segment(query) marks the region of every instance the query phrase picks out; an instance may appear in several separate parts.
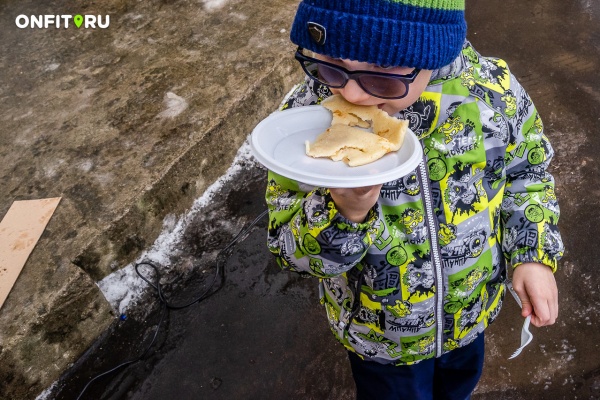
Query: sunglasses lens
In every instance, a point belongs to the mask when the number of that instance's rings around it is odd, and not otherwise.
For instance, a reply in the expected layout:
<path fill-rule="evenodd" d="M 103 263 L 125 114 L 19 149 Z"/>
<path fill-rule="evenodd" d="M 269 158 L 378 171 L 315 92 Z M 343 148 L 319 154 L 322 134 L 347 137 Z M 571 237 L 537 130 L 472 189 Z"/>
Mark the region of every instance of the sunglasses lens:
<path fill-rule="evenodd" d="M 379 76 L 374 76 L 362 75 L 359 79 L 360 86 L 368 93 L 377 97 L 386 98 L 396 98 L 404 96 L 407 92 L 407 84 L 402 80 L 395 78 L 390 78 Z"/>
<path fill-rule="evenodd" d="M 306 74 L 313 77 L 317 77 L 318 73 L 317 69 L 317 65 L 311 62 L 307 61 L 300 61 L 301 65 Z"/>
<path fill-rule="evenodd" d="M 299 50 L 296 54 L 296 58 L 301 64 L 303 69 L 308 76 L 322 84 L 331 88 L 343 88 L 347 83 L 349 78 L 355 80 L 364 91 L 373 96 L 386 99 L 400 99 L 407 95 L 409 85 L 414 81 L 420 70 L 415 70 L 412 75 L 402 76 L 392 76 L 388 77 L 386 73 L 381 74 L 363 71 L 345 71 L 344 69 L 304 55 Z"/>
<path fill-rule="evenodd" d="M 344 81 L 344 77 L 339 72 L 334 69 L 314 62 L 308 61 L 301 61 L 301 64 L 306 74 L 312 78 L 325 85 L 331 87 L 339 87 L 343 86 Z"/>
<path fill-rule="evenodd" d="M 343 87 L 346 82 L 346 78 L 342 72 L 332 67 L 322 64 L 318 64 L 318 75 L 320 80 L 324 83 L 331 87 L 338 88 Z"/>

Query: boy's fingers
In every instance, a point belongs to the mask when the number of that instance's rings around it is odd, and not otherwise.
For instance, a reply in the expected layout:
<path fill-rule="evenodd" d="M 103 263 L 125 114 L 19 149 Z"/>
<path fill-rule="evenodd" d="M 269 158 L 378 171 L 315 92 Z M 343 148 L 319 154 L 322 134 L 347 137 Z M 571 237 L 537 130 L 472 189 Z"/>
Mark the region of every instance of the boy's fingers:
<path fill-rule="evenodd" d="M 521 287 L 516 285 L 515 284 L 514 289 L 518 296 L 521 302 L 521 316 L 526 317 L 533 313 L 533 307 L 528 296 L 526 291 Z"/>
<path fill-rule="evenodd" d="M 555 322 L 558 317 L 559 310 L 558 301 L 558 294 L 557 292 L 555 299 L 550 304 L 551 314 L 553 319 L 553 323 Z"/>
<path fill-rule="evenodd" d="M 541 295 L 540 299 L 534 300 L 533 308 L 532 323 L 538 327 L 550 325 L 554 324 L 557 316 L 557 309 L 554 308 L 553 304 L 554 302 L 552 298 L 550 298 Z"/>
<path fill-rule="evenodd" d="M 526 317 L 532 314 L 533 310 L 530 304 L 529 303 L 525 303 L 524 305 L 523 303 L 523 307 L 521 311 L 521 315 L 524 317 Z"/>
<path fill-rule="evenodd" d="M 550 314 L 548 304 L 545 300 L 540 300 L 533 308 L 532 320 L 531 321 L 534 326 L 539 327 L 547 325 L 550 319 Z"/>
<path fill-rule="evenodd" d="M 543 299 L 546 301 L 547 313 L 547 319 L 542 321 L 544 326 L 554 324 L 558 316 L 558 295 L 557 291 L 551 291 L 546 299 Z"/>
<path fill-rule="evenodd" d="M 520 266 L 515 270 L 513 278 L 513 285 L 523 304 L 522 313 L 524 317 L 531 315 L 531 323 L 535 326 L 539 327 L 554 324 L 558 314 L 558 290 L 554 276 L 549 268 L 541 264 L 529 263 Z"/>
<path fill-rule="evenodd" d="M 533 296 L 530 298 L 526 290 L 519 290 L 515 289 L 521 300 L 522 306 L 521 315 L 524 317 L 531 315 L 531 322 L 534 326 L 539 327 L 553 324 L 555 318 L 551 309 L 549 300 L 544 296 Z"/>
<path fill-rule="evenodd" d="M 542 322 L 543 326 L 552 325 L 555 323 L 558 316 L 558 291 L 556 285 L 551 285 L 547 284 L 547 290 L 544 294 L 544 296 L 539 297 L 542 303 L 541 308 L 542 306 L 546 313 L 544 316 L 547 318 L 542 318 Z"/>

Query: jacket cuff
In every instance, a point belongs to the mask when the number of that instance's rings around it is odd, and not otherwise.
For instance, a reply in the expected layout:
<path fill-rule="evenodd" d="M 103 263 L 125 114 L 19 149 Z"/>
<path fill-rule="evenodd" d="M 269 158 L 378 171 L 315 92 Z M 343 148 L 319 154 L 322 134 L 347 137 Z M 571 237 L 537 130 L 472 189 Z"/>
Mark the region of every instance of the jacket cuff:
<path fill-rule="evenodd" d="M 551 256 L 547 253 L 540 249 L 534 248 L 523 248 L 513 252 L 511 255 L 511 264 L 513 269 L 522 264 L 527 263 L 537 263 L 545 265 L 552 269 L 554 274 L 557 270 L 558 261 L 557 258 Z"/>

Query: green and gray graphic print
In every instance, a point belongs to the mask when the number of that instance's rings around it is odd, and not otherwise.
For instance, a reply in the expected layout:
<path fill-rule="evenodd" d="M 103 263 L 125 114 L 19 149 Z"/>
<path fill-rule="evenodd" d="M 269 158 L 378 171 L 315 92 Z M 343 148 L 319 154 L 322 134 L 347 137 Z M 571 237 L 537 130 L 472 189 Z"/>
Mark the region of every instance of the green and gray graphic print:
<path fill-rule="evenodd" d="M 564 248 L 557 227 L 559 212 L 552 176 L 546 171 L 554 152 L 543 132 L 542 122 L 530 98 L 510 73 L 504 60 L 481 57 L 467 41 L 461 54 L 451 65 L 434 72 L 431 82 L 415 104 L 397 114 L 398 118 L 407 119 L 422 143 L 425 155 L 422 164 L 411 173 L 383 185 L 378 202 L 363 223 L 352 223 L 338 213 L 327 188 L 312 187 L 269 172 L 266 197 L 270 213 L 268 246 L 282 268 L 320 277 L 321 298 L 333 332 L 341 343 L 361 356 L 382 363 L 408 364 L 439 355 L 472 342 L 496 317 L 502 305 L 507 264 L 515 267 L 526 262 L 540 262 L 555 270 Z M 308 79 L 296 88 L 282 104 L 282 109 L 315 104 L 330 95 L 327 89 Z"/>

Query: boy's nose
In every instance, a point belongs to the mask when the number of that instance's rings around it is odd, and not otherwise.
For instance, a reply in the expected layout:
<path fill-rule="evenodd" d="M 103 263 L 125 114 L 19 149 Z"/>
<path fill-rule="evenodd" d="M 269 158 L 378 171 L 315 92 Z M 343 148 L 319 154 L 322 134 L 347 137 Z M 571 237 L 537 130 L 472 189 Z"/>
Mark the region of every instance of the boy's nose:
<path fill-rule="evenodd" d="M 361 105 L 364 102 L 370 99 L 372 96 L 367 93 L 359 86 L 357 82 L 353 80 L 349 80 L 344 88 L 338 89 L 339 92 L 348 102 Z"/>

